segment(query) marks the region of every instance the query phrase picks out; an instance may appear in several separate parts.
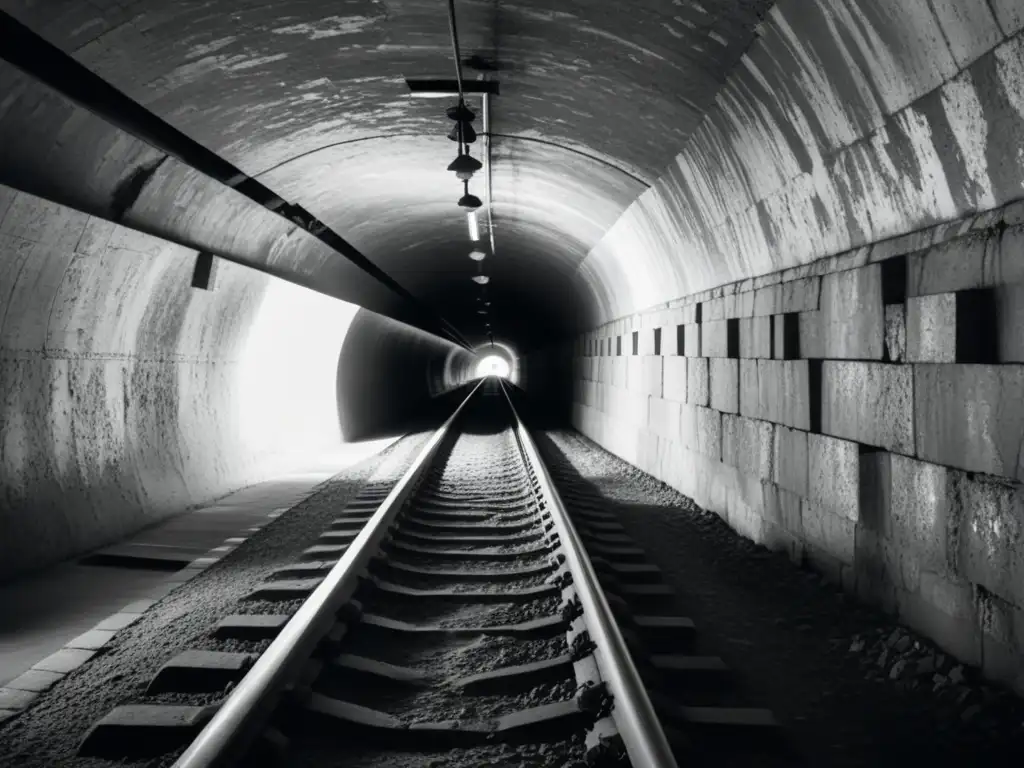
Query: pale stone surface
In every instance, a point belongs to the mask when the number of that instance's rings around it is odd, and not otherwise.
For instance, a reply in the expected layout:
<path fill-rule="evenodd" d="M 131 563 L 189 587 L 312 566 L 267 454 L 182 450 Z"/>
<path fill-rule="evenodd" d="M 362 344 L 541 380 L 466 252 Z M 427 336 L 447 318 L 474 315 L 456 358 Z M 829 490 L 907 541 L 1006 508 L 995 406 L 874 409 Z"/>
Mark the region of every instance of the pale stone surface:
<path fill-rule="evenodd" d="M 822 314 L 819 310 L 812 312 L 801 312 L 798 316 L 799 338 L 799 353 L 800 357 L 808 359 L 826 358 L 824 337 L 822 326 Z"/>
<path fill-rule="evenodd" d="M 641 393 L 656 397 L 661 397 L 663 393 L 663 357 L 652 355 L 646 355 L 640 358 L 641 362 Z"/>
<path fill-rule="evenodd" d="M 821 432 L 909 455 L 916 451 L 913 429 L 914 404 L 913 393 L 913 370 L 911 366 L 866 362 L 844 362 L 827 360 L 822 363 L 821 390 Z"/>
<path fill-rule="evenodd" d="M 762 418 L 758 387 L 758 360 L 741 358 L 739 362 L 739 414 L 749 418 Z"/>
<path fill-rule="evenodd" d="M 799 429 L 810 430 L 811 399 L 809 365 L 807 360 L 784 361 L 768 360 L 757 360 L 759 417 L 777 423 Z"/>
<path fill-rule="evenodd" d="M 710 402 L 712 408 L 727 413 L 738 413 L 739 399 L 739 363 L 738 359 L 718 358 L 710 358 Z"/>
<path fill-rule="evenodd" d="M 809 496 L 808 475 L 808 433 L 778 425 L 774 431 L 773 481 L 782 488 L 803 497 Z"/>
<path fill-rule="evenodd" d="M 955 293 L 947 293 L 908 298 L 906 306 L 906 324 L 907 360 L 912 362 L 952 363 L 956 361 L 957 321 L 957 302 Z"/>
<path fill-rule="evenodd" d="M 687 357 L 665 357 L 663 364 L 663 388 L 662 397 L 682 403 L 687 401 Z"/>
<path fill-rule="evenodd" d="M 745 474 L 764 480 L 773 480 L 774 434 L 774 425 L 768 422 L 745 418 L 741 416 L 724 414 L 722 418 L 722 462 L 738 469 Z"/>
<path fill-rule="evenodd" d="M 912 554 L 924 568 L 937 573 L 946 573 L 949 565 L 946 549 L 947 537 L 955 530 L 956 521 L 950 519 L 953 506 L 947 468 L 894 454 L 891 459 L 891 473 L 892 483 L 890 535 L 896 545 Z"/>
<path fill-rule="evenodd" d="M 988 478 L 975 476 L 961 481 L 961 501 L 964 519 L 959 524 L 960 546 L 958 563 L 962 574 L 1002 598 L 1020 606 L 1024 606 L 1024 491 L 1018 486 Z"/>
<path fill-rule="evenodd" d="M 702 335 L 702 324 L 690 323 L 684 326 L 684 353 L 687 358 L 702 357 L 701 343 Z"/>
<path fill-rule="evenodd" d="M 722 441 L 721 414 L 713 409 L 688 405 L 682 405 L 680 409 L 680 431 L 684 447 L 713 459 L 720 460 L 722 453 Z"/>
<path fill-rule="evenodd" d="M 687 402 L 693 405 L 708 406 L 710 396 L 709 373 L 709 358 L 696 358 L 688 358 L 687 373 Z"/>
<path fill-rule="evenodd" d="M 904 304 L 894 304 L 885 306 L 885 348 L 888 362 L 903 362 L 906 358 L 906 309 Z"/>
<path fill-rule="evenodd" d="M 715 321 L 706 321 L 701 324 L 701 355 L 710 358 L 728 358 L 728 320 L 717 320 Z"/>
<path fill-rule="evenodd" d="M 741 318 L 739 322 L 739 357 L 744 358 L 770 358 L 772 354 L 772 327 L 771 316 Z"/>
<path fill-rule="evenodd" d="M 876 264 L 858 269 L 826 275 L 822 278 L 821 291 L 821 329 L 824 356 L 828 358 L 853 359 L 881 359 L 883 354 L 884 328 L 884 310 L 882 299 L 880 266 Z"/>
<path fill-rule="evenodd" d="M 669 439 L 679 439 L 680 411 L 680 403 L 676 401 L 652 397 L 649 404 L 649 427 L 656 435 Z"/>
<path fill-rule="evenodd" d="M 1024 480 L 1024 464 L 1021 448 L 1024 432 L 1024 365 L 972 365 L 950 364 L 940 365 L 914 364 L 914 385 L 916 452 L 924 460 L 968 470 Z"/>
<path fill-rule="evenodd" d="M 809 499 L 829 512 L 855 522 L 859 519 L 859 450 L 856 443 L 821 435 L 809 434 L 808 440 L 809 476 Z"/>
<path fill-rule="evenodd" d="M 855 536 L 856 526 L 855 521 L 843 516 L 835 514 L 819 502 L 805 500 L 801 504 L 801 521 L 803 534 L 812 542 L 824 548 L 831 555 L 846 564 L 853 564 L 855 559 Z"/>

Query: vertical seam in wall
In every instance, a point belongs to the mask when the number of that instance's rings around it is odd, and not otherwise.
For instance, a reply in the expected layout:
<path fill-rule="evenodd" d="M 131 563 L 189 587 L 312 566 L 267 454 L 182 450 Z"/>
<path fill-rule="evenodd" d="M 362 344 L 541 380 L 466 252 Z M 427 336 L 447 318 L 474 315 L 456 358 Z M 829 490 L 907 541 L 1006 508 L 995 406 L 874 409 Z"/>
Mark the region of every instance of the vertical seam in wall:
<path fill-rule="evenodd" d="M 29 253 L 23 260 L 11 283 L 11 290 L 10 295 L 13 295 L 26 264 L 31 256 Z M 2 340 L 2 335 L 4 326 L 11 302 L 6 300 L 3 306 L 3 310 L 0 314 L 0 340 Z M 15 236 L 7 235 L 8 237 L 28 243 L 32 243 L 34 246 L 38 244 L 33 241 Z"/>
<path fill-rule="evenodd" d="M 51 324 L 54 310 L 71 265 L 79 255 L 77 249 L 72 249 L 71 256 L 65 265 L 60 279 L 57 284 L 48 312 L 43 341 L 41 348 L 44 358 L 48 357 L 50 333 Z"/>
<path fill-rule="evenodd" d="M 959 76 L 967 69 L 969 65 L 961 68 L 956 56 L 953 52 L 950 40 L 943 26 L 939 15 L 934 6 L 934 0 L 926 0 L 927 5 L 935 21 L 937 27 L 945 45 L 950 58 L 959 71 L 953 79 Z"/>
<path fill-rule="evenodd" d="M 998 13 L 993 3 L 993 0 L 983 0 L 990 13 L 995 24 L 999 32 L 1003 42 L 1008 41 L 1011 37 L 1004 29 L 1000 21 Z"/>

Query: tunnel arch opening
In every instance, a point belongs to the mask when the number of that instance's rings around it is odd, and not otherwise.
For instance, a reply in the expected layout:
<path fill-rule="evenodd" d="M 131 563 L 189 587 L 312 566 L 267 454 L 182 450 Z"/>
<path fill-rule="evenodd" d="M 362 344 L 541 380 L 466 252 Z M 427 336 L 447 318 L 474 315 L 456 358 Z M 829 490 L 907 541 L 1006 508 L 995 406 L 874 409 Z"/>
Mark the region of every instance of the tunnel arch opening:
<path fill-rule="evenodd" d="M 517 385 L 520 380 L 520 365 L 519 358 L 512 346 L 505 342 L 499 341 L 490 341 L 473 348 L 474 359 L 470 373 L 471 379 L 478 379 L 490 375 L 497 375 L 489 370 L 499 365 L 499 360 L 506 366 L 508 371 L 503 367 L 501 377 Z"/>
<path fill-rule="evenodd" d="M 495 376 L 501 378 L 508 378 L 511 372 L 511 368 L 507 360 L 502 355 L 492 354 L 480 359 L 476 366 L 474 373 L 475 378 L 481 378 L 489 376 Z"/>

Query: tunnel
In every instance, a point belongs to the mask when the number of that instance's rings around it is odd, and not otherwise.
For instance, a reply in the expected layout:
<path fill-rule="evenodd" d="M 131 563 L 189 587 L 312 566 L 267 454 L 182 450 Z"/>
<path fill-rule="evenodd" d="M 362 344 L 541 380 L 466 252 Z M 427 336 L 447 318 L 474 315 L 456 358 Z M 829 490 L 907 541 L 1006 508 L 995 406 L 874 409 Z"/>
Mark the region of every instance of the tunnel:
<path fill-rule="evenodd" d="M 1024 48 L 1024 6 L 1017 0 L 642 0 L 627 3 L 458 0 L 450 5 L 422 0 L 104 2 L 0 0 L 0 605 L 46 573 L 115 551 L 134 536 L 275 478 L 334 472 L 357 445 L 380 447 L 441 423 L 481 376 L 501 370 L 534 424 L 568 431 L 695 504 L 755 551 L 772 553 L 946 653 L 990 685 L 1024 695 Z M 477 170 L 458 176 L 448 166 L 468 156 Z"/>

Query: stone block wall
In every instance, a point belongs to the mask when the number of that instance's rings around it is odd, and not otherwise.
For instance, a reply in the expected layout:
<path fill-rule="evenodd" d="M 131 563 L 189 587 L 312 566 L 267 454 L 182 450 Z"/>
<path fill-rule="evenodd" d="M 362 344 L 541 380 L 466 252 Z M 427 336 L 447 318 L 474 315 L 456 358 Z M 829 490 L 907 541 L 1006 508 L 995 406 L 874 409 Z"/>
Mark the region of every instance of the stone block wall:
<path fill-rule="evenodd" d="M 809 563 L 866 600 L 879 604 L 968 662 L 1024 692 L 1024 416 L 1024 325 L 1024 205 L 1019 204 L 787 270 L 697 294 L 607 324 L 578 338 L 574 351 L 574 425 L 589 437 L 716 512 L 743 535 Z"/>

